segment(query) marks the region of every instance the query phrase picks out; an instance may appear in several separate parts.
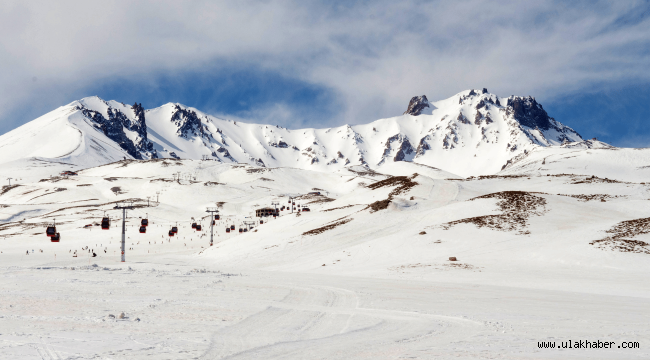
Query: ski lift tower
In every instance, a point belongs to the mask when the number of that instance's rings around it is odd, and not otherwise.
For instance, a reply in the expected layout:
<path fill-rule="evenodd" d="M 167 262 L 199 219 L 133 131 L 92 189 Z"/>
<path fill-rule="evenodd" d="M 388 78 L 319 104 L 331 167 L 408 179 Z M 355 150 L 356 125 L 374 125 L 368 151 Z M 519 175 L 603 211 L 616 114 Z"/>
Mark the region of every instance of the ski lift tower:
<path fill-rule="evenodd" d="M 256 221 L 246 220 L 243 221 L 243 222 L 248 228 L 249 231 L 252 227 L 252 226 L 256 224 Z"/>
<path fill-rule="evenodd" d="M 278 208 L 279 202 L 277 201 L 272 201 L 271 205 L 274 207 L 276 215 L 277 213 L 278 215 Z"/>
<path fill-rule="evenodd" d="M 218 209 L 215 207 L 208 207 L 206 210 L 206 212 L 210 213 L 211 217 L 210 219 L 211 229 L 210 234 L 211 235 L 210 242 L 210 246 L 213 246 L 213 240 L 214 214 L 217 213 L 218 213 Z"/>
<path fill-rule="evenodd" d="M 123 222 L 122 227 L 121 248 L 121 262 L 125 262 L 125 226 L 126 210 L 132 210 L 133 208 L 132 204 L 129 206 L 120 206 L 119 204 L 114 207 L 114 209 L 122 209 L 123 211 Z"/>

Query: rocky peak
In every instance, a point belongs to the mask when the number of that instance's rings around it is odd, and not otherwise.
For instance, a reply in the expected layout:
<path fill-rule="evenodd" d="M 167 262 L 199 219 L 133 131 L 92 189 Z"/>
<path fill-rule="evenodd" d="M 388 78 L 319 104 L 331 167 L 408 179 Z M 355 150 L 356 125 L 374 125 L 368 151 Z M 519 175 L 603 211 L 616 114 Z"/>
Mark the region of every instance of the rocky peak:
<path fill-rule="evenodd" d="M 411 115 L 416 116 L 420 115 L 425 108 L 431 107 L 425 94 L 421 96 L 416 96 L 411 99 L 408 106 L 407 110 L 402 114 L 407 114 Z"/>
<path fill-rule="evenodd" d="M 547 113 L 543 108 L 541 104 L 537 103 L 535 99 L 530 96 L 527 97 L 511 96 L 508 99 L 506 113 L 513 116 L 520 124 L 534 129 L 536 127 L 543 130 L 547 130 L 553 126 Z"/>

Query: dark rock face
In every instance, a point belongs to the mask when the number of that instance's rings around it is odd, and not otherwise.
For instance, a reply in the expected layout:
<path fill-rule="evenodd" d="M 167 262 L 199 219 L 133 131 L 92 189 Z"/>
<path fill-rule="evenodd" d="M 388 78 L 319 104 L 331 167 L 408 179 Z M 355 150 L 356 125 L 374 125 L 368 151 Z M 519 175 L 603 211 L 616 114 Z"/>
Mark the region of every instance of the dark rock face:
<path fill-rule="evenodd" d="M 177 133 L 178 135 L 187 139 L 191 136 L 209 137 L 209 133 L 204 128 L 195 111 L 182 108 L 178 105 L 175 105 L 171 120 L 178 128 Z"/>
<path fill-rule="evenodd" d="M 133 126 L 132 122 L 120 111 L 109 107 L 107 111 L 109 119 L 107 119 L 100 113 L 96 111 L 84 108 L 81 109 L 84 115 L 95 123 L 95 127 L 99 129 L 109 138 L 115 142 L 130 155 L 136 159 L 142 159 L 142 155 L 134 142 L 125 135 L 124 128 L 131 130 L 132 127 L 136 127 L 138 134 L 145 133 L 145 138 L 138 142 L 138 146 L 146 148 L 153 148 L 153 144 L 146 139 L 146 126 L 142 117 L 143 127 Z"/>
<path fill-rule="evenodd" d="M 404 161 L 406 157 L 406 155 L 410 155 L 411 154 L 415 151 L 407 138 L 404 138 L 404 139 L 394 158 L 394 161 Z"/>
<path fill-rule="evenodd" d="M 464 124 L 470 124 L 470 121 L 460 112 L 457 118 L 458 121 Z"/>
<path fill-rule="evenodd" d="M 416 150 L 416 157 L 424 155 L 425 151 L 430 150 L 431 148 L 427 141 L 428 139 L 429 141 L 431 136 L 427 135 L 422 138 L 421 139 L 418 146 Z"/>
<path fill-rule="evenodd" d="M 541 104 L 537 103 L 535 99 L 530 96 L 525 97 L 512 96 L 508 98 L 506 113 L 508 115 L 512 115 L 520 124 L 534 129 L 537 127 L 543 130 L 547 130 L 553 126 L 546 111 L 543 109 Z"/>
<path fill-rule="evenodd" d="M 422 95 L 423 96 L 416 96 L 411 99 L 408 106 L 407 110 L 402 114 L 407 114 L 411 115 L 416 116 L 420 115 L 425 108 L 429 108 L 430 105 L 426 96 Z"/>
<path fill-rule="evenodd" d="M 235 162 L 237 162 L 230 154 L 227 149 L 223 147 L 219 147 L 217 150 L 217 152 L 222 154 L 223 157 L 227 158 L 232 161 Z"/>

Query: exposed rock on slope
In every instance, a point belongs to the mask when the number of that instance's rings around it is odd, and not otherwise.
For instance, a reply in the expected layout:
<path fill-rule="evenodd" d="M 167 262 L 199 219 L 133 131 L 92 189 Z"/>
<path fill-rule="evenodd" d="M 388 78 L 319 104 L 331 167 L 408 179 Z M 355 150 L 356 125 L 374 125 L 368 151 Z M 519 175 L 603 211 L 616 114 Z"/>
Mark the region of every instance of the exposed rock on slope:
<path fill-rule="evenodd" d="M 425 94 L 421 96 L 416 96 L 411 99 L 408 106 L 407 110 L 403 113 L 404 115 L 408 114 L 410 115 L 417 116 L 421 114 L 423 110 L 431 107 Z"/>

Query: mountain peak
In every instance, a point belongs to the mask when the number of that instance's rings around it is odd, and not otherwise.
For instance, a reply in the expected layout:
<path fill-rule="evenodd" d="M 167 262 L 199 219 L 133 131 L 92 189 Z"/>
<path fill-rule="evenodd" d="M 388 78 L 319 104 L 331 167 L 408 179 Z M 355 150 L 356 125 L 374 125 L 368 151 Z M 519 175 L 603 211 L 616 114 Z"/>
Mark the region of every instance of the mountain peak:
<path fill-rule="evenodd" d="M 402 114 L 407 114 L 411 115 L 416 116 L 420 115 L 425 108 L 430 108 L 431 106 L 425 94 L 421 96 L 416 96 L 412 97 L 409 103 L 407 110 Z"/>

